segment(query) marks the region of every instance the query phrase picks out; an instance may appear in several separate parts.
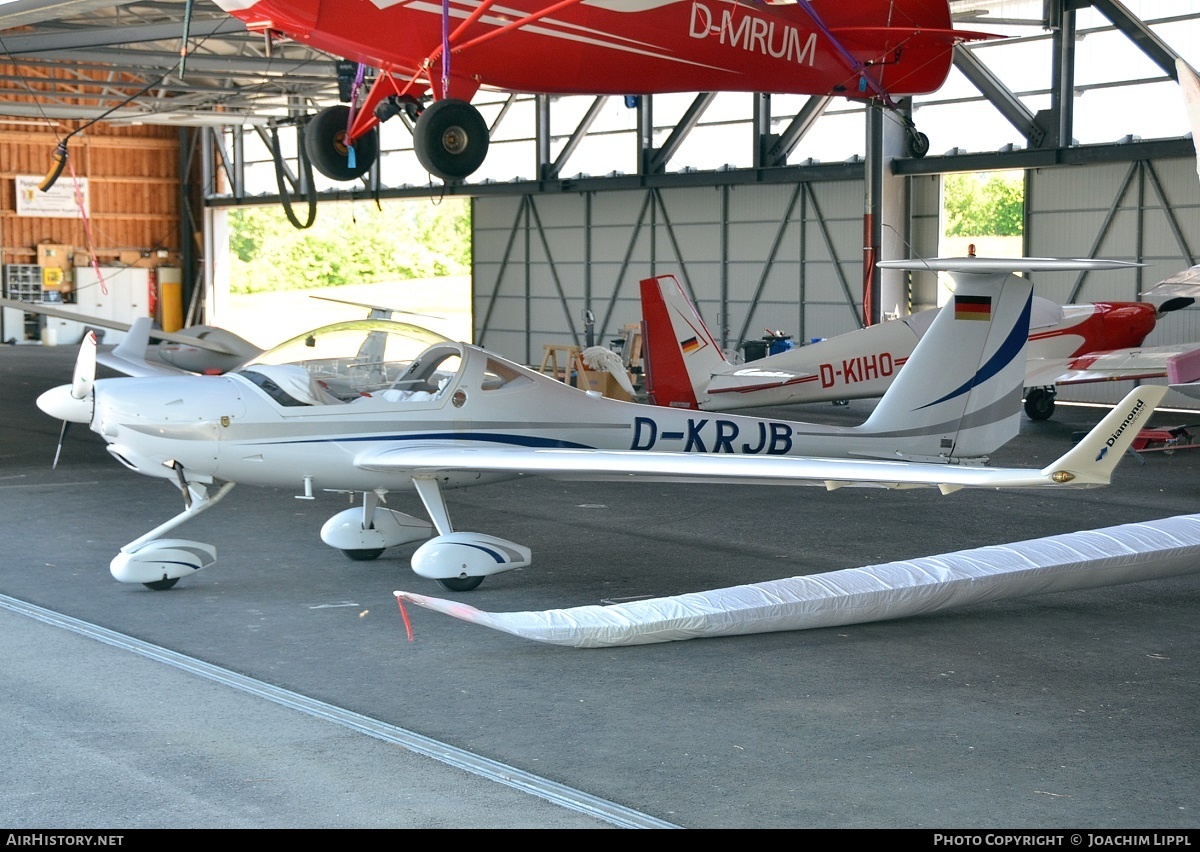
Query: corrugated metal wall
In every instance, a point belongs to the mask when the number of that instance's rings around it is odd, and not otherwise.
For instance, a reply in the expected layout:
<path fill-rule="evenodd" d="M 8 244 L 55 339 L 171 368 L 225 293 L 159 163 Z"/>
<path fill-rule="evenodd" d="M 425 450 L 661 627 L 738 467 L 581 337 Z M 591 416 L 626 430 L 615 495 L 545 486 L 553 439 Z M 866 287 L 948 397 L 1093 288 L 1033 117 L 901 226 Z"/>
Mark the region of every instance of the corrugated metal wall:
<path fill-rule="evenodd" d="M 1036 294 L 1062 303 L 1113 300 L 1139 301 L 1143 292 L 1170 275 L 1193 265 L 1200 250 L 1200 183 L 1197 179 L 1195 159 L 1173 159 L 1101 164 L 1030 171 L 1026 178 L 1026 253 L 1035 256 L 1103 257 L 1139 261 L 1147 265 L 1135 271 L 1041 274 L 1034 276 Z M 1194 307 L 1165 315 L 1144 344 L 1150 346 L 1200 341 L 1200 309 Z M 1060 387 L 1059 400 L 1114 403 L 1128 390 L 1128 382 Z M 1197 407 L 1197 402 L 1172 393 L 1166 403 L 1191 408 Z"/>
<path fill-rule="evenodd" d="M 640 323 L 639 280 L 650 275 L 674 273 L 691 293 L 714 334 L 730 349 L 762 336 L 765 328 L 783 330 L 799 340 L 840 333 L 856 328 L 861 310 L 863 185 L 861 181 L 659 189 L 562 195 L 477 198 L 474 203 L 474 300 L 475 340 L 513 359 L 540 364 L 544 344 L 585 344 L 584 310 L 590 309 L 595 317 L 596 343 L 620 335 L 623 325 Z"/>
<path fill-rule="evenodd" d="M 561 195 L 477 198 L 474 203 L 474 313 L 476 341 L 509 357 L 538 365 L 546 343 L 583 344 L 585 308 L 595 314 L 597 343 L 620 336 L 623 324 L 639 323 L 638 280 L 653 274 L 674 273 L 688 288 L 714 334 L 731 350 L 771 329 L 786 331 L 799 341 L 836 335 L 856 328 L 861 311 L 863 185 L 859 180 L 797 184 L 665 189 Z M 1027 255 L 1055 257 L 1111 257 L 1145 262 L 1138 271 L 1042 274 L 1035 276 L 1038 294 L 1061 303 L 1135 299 L 1160 280 L 1193 264 L 1200 247 L 1200 188 L 1193 160 L 1173 159 L 1034 170 L 1027 174 Z M 910 219 L 907 231 L 916 255 L 934 256 L 940 227 L 940 177 L 910 178 Z M 1200 307 L 1165 315 L 1145 345 L 1200 341 Z M 1061 401 L 1116 402 L 1129 385 L 1123 382 L 1060 388 Z M 908 308 L 916 310 L 937 304 L 936 277 L 915 275 Z M 1197 403 L 1173 394 L 1170 404 L 1194 409 Z"/>

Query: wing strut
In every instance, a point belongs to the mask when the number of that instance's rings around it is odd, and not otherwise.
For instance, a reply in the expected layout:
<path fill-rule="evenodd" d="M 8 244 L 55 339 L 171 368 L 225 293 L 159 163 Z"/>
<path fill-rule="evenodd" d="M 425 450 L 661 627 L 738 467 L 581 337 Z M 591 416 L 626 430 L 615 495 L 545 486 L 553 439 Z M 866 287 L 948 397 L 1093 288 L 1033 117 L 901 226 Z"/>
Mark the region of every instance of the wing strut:
<path fill-rule="evenodd" d="M 828 40 L 850 67 L 859 77 L 859 92 L 865 92 L 870 90 L 884 105 L 893 110 L 898 111 L 898 106 L 891 97 L 889 93 L 867 75 L 864 64 L 857 59 L 853 55 L 832 32 L 809 0 L 797 0 L 797 4 L 811 17 L 815 25 Z"/>
<path fill-rule="evenodd" d="M 923 157 L 930 147 L 928 137 L 918 131 L 910 116 L 904 112 L 886 90 L 867 73 L 867 66 L 856 58 L 833 33 L 809 0 L 796 0 L 797 4 L 811 17 L 814 24 L 829 41 L 833 47 L 858 77 L 858 90 L 863 93 L 869 92 L 875 97 L 899 119 L 909 136 L 911 153 L 918 157 Z"/>

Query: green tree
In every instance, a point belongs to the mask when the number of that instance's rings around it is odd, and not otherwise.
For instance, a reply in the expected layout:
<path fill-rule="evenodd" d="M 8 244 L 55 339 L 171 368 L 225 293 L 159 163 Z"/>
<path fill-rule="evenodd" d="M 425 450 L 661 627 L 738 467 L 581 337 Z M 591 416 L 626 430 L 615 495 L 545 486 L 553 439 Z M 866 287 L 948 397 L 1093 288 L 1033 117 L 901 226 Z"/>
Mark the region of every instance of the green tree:
<path fill-rule="evenodd" d="M 247 293 L 269 290 L 316 288 L 390 280 L 464 274 L 470 270 L 471 227 L 469 203 L 464 199 L 447 199 L 435 204 L 427 201 L 389 202 L 378 207 L 356 204 L 327 204 L 319 209 L 318 220 L 311 229 L 296 230 L 279 207 L 240 208 L 229 215 L 230 243 L 232 258 L 230 285 L 232 292 Z"/>
<path fill-rule="evenodd" d="M 950 236 L 1015 236 L 1023 233 L 1023 184 L 1020 178 L 1004 174 L 948 174 L 944 179 L 944 207 L 946 218 L 945 233 Z"/>

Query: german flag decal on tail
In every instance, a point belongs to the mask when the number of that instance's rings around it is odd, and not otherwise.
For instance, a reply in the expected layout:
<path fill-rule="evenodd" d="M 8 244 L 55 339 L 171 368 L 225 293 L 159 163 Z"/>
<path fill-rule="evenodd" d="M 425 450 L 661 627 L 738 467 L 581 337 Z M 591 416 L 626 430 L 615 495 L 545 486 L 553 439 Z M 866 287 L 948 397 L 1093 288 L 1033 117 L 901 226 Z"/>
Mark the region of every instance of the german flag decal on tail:
<path fill-rule="evenodd" d="M 989 321 L 991 317 L 991 310 L 992 300 L 990 296 L 963 295 L 954 296 L 955 304 L 955 320 L 976 320 Z"/>

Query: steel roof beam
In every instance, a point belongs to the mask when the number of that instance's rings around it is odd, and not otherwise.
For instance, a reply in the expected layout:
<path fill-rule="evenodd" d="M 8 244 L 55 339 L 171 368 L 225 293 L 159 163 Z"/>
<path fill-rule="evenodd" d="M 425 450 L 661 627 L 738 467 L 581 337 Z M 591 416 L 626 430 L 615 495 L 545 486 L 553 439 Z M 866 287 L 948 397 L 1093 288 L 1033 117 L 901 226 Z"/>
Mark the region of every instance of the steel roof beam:
<path fill-rule="evenodd" d="M 4 36 L 4 48 L 10 56 L 26 56 L 57 50 L 75 50 L 86 48 L 182 39 L 182 28 L 178 22 L 128 27 L 94 27 L 66 30 L 51 33 L 19 34 Z M 247 32 L 245 24 L 239 20 L 231 17 L 221 19 L 193 21 L 190 26 L 190 38 L 199 38 L 234 35 Z"/>
<path fill-rule="evenodd" d="M 239 75 L 254 78 L 266 76 L 285 76 L 328 81 L 331 87 L 336 81 L 325 60 L 305 59 L 288 60 L 209 54 L 189 54 L 187 60 L 189 75 L 193 72 L 206 72 L 214 74 Z M 165 69 L 173 68 L 179 64 L 179 55 L 163 51 L 109 51 L 98 49 L 75 51 L 48 51 L 23 61 L 25 65 L 49 64 L 60 68 L 63 61 L 76 61 L 103 66 L 102 70 L 110 71 L 116 66 L 123 70 L 136 68 Z"/>
<path fill-rule="evenodd" d="M 700 93 L 694 99 L 660 148 L 650 150 L 646 172 L 653 174 L 663 172 L 666 164 L 674 155 L 716 97 L 714 93 Z"/>
<path fill-rule="evenodd" d="M 765 153 L 763 166 L 782 166 L 787 164 L 788 159 L 804 136 L 821 116 L 833 100 L 833 96 L 813 96 L 808 99 L 802 108 L 794 117 L 782 133 L 772 137 L 772 143 Z"/>
<path fill-rule="evenodd" d="M 998 77 L 977 58 L 971 50 L 961 48 L 954 51 L 953 64 L 984 96 L 1026 139 L 1031 147 L 1037 148 L 1041 146 L 1046 136 L 1045 130 L 1038 126 L 1033 113 L 1000 81 Z"/>
<path fill-rule="evenodd" d="M 1090 0 L 1093 7 L 1107 18 L 1110 22 L 1173 80 L 1178 80 L 1175 64 L 1178 54 L 1157 36 L 1147 25 L 1137 18 L 1118 0 Z"/>
<path fill-rule="evenodd" d="M 100 9 L 109 9 L 124 5 L 134 0 L 13 0 L 4 5 L 0 11 L 0 30 L 21 26 L 28 26 L 44 22 L 82 15 Z"/>

